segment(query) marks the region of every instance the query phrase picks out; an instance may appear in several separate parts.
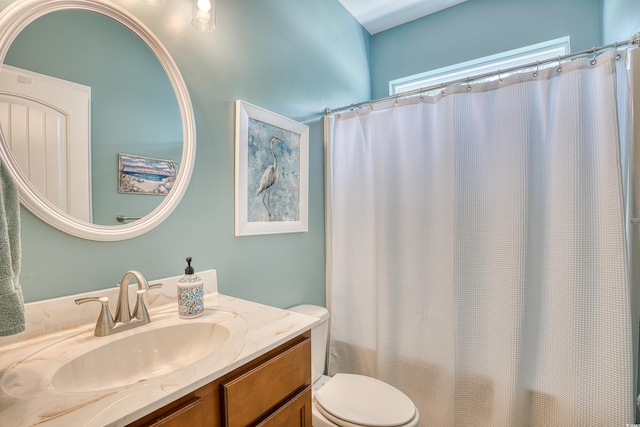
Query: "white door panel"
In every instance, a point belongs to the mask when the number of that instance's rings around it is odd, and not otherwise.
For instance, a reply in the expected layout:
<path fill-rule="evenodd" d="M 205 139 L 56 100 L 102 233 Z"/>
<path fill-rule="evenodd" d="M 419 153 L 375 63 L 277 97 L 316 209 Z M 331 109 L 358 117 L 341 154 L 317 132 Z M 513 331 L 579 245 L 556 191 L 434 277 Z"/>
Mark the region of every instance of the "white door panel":
<path fill-rule="evenodd" d="M 90 114 L 90 88 L 74 83 L 3 65 L 0 74 L 0 124 L 14 156 L 21 169 L 35 187 L 53 204 L 62 210 L 81 220 L 91 222 Z"/>

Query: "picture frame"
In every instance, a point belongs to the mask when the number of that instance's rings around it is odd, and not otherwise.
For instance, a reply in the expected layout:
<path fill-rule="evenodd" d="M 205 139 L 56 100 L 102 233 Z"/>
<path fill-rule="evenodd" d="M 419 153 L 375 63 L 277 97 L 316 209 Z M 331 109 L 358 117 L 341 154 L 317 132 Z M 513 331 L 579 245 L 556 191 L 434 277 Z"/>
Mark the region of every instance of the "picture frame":
<path fill-rule="evenodd" d="M 126 194 L 166 196 L 172 188 L 176 178 L 178 170 L 177 161 L 172 160 L 160 159 L 136 155 L 122 153 L 118 153 L 118 193 Z"/>
<path fill-rule="evenodd" d="M 308 126 L 238 99 L 236 103 L 235 168 L 235 236 L 242 236 L 303 232 L 308 232 L 308 190 L 309 130 Z"/>

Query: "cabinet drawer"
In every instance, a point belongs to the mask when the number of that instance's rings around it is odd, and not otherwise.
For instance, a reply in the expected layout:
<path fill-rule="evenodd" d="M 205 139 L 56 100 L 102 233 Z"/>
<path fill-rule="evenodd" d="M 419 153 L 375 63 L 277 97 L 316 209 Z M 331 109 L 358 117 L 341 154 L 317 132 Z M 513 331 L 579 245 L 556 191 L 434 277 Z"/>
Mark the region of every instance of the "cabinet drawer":
<path fill-rule="evenodd" d="M 226 421 L 226 427 L 244 427 L 252 424 L 290 397 L 311 384 L 311 352 L 310 339 L 308 338 L 236 378 L 222 384 L 223 403 Z"/>
<path fill-rule="evenodd" d="M 181 406 L 146 425 L 149 427 L 204 427 L 203 403 L 201 398 L 195 398 Z"/>

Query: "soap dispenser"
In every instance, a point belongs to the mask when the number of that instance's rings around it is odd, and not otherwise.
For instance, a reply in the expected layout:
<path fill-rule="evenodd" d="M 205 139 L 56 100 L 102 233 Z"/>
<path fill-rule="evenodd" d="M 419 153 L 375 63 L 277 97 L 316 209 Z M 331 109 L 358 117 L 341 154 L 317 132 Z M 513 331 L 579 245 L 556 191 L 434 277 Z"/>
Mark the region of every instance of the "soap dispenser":
<path fill-rule="evenodd" d="M 192 257 L 186 257 L 187 266 L 184 275 L 179 279 L 177 284 L 178 304 L 178 311 L 179 317 L 184 319 L 193 318 L 200 316 L 204 313 L 204 298 L 203 281 L 198 276 L 194 274 L 194 269 L 191 265 Z"/>

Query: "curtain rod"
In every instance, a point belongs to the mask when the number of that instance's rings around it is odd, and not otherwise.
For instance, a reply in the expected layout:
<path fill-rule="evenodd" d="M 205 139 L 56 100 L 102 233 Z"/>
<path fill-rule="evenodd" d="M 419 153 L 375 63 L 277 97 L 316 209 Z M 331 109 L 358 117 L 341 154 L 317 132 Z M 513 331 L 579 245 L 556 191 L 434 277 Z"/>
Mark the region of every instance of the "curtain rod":
<path fill-rule="evenodd" d="M 438 89 L 444 89 L 451 86 L 465 83 L 465 84 L 496 75 L 495 71 L 482 74 L 470 76 L 466 78 L 454 80 L 446 83 L 412 90 L 376 99 L 353 104 L 334 109 L 326 108 L 325 114 L 328 115 L 359 108 L 363 106 L 395 99 L 403 98 L 413 96 Z M 631 45 L 640 45 L 640 31 L 626 41 L 607 45 L 561 56 L 557 58 L 534 62 L 501 70 L 500 73 L 509 73 L 521 69 L 531 68 L 535 66 L 556 62 L 560 63 L 564 60 L 595 53 L 603 50 Z"/>

